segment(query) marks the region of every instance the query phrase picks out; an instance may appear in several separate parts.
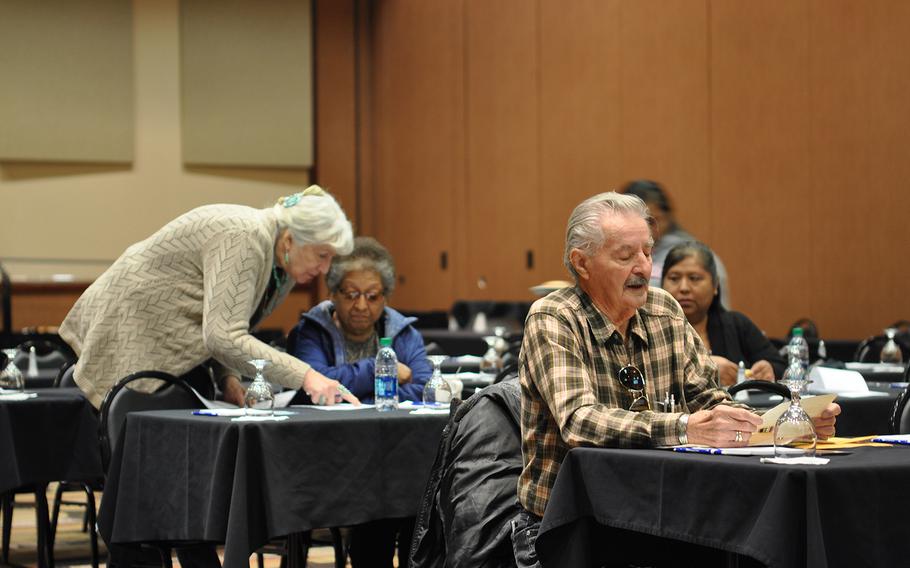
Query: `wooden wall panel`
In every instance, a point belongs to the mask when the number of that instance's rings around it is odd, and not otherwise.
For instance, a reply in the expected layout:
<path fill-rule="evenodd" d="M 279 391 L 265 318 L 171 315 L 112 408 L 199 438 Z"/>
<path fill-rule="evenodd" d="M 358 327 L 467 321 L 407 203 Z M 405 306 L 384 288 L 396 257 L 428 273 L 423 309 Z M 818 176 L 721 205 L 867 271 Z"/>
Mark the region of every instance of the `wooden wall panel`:
<path fill-rule="evenodd" d="M 733 306 L 751 317 L 769 336 L 785 335 L 787 326 L 799 317 L 810 315 L 810 243 L 813 221 L 810 215 L 812 192 L 809 170 L 809 70 L 808 6 L 806 1 L 785 0 L 761 3 L 713 2 L 711 10 L 711 130 L 713 198 L 711 204 L 714 246 L 726 264 L 730 277 Z"/>
<path fill-rule="evenodd" d="M 369 81 L 358 96 L 371 100 L 361 128 L 372 166 L 357 180 L 359 204 L 374 198 L 377 205 L 364 208 L 366 224 L 391 244 L 408 277 L 417 270 L 425 279 L 404 286 L 397 302 L 412 308 L 447 307 L 455 298 L 527 298 L 526 286 L 565 275 L 561 264 L 564 224 L 572 206 L 588 195 L 615 187 L 634 177 L 652 177 L 668 185 L 684 227 L 714 246 L 729 266 L 734 307 L 751 315 L 770 335 L 782 335 L 796 316 L 814 317 L 827 338 L 861 337 L 910 312 L 902 285 L 909 273 L 897 252 L 910 235 L 902 216 L 910 201 L 903 187 L 908 176 L 910 52 L 910 4 L 899 0 L 773 0 L 758 3 L 727 0 L 624 2 L 618 0 L 463 2 L 432 3 L 386 0 L 372 4 Z M 451 212 L 452 220 L 401 227 L 432 206 Z M 442 246 L 452 251 L 453 276 L 434 272 L 432 257 Z M 521 251 L 536 250 L 537 270 L 526 271 Z M 487 289 L 476 288 L 480 275 L 487 277 Z"/>
<path fill-rule="evenodd" d="M 910 41 L 906 32 L 910 24 L 910 4 L 899 1 L 860 2 L 839 0 L 811 2 L 812 164 L 814 199 L 801 213 L 817 220 L 813 225 L 811 271 L 812 315 L 818 318 L 822 332 L 833 337 L 880 333 L 883 327 L 910 314 L 910 298 L 904 288 L 910 274 L 903 258 L 902 245 L 910 239 L 906 214 L 910 207 L 910 195 L 905 189 L 910 172 L 907 150 L 910 146 Z"/>
<path fill-rule="evenodd" d="M 316 183 L 321 184 L 336 197 L 357 229 L 358 219 L 356 183 L 356 74 L 355 7 L 353 1 L 317 0 L 315 6 L 315 50 L 314 55 L 316 126 L 315 133 Z"/>
<path fill-rule="evenodd" d="M 611 181 L 620 179 L 621 163 L 621 84 L 614 79 L 620 74 L 620 1 L 591 0 L 565 3 L 560 0 L 542 0 L 540 20 L 547 24 L 540 40 L 540 182 L 540 236 L 539 281 L 570 278 L 562 262 L 567 220 L 574 207 L 585 198 L 615 188 Z"/>
<path fill-rule="evenodd" d="M 373 17 L 373 42 L 371 78 L 371 141 L 374 207 L 364 215 L 372 215 L 376 237 L 395 255 L 399 276 L 399 287 L 391 303 L 413 309 L 448 308 L 456 295 L 454 286 L 455 220 L 462 212 L 458 197 L 464 182 L 462 3 L 387 2 L 376 5 Z M 444 270 L 439 259 L 444 252 L 449 259 Z"/>
<path fill-rule="evenodd" d="M 690 232 L 705 240 L 713 240 L 709 211 L 712 199 L 709 175 L 708 97 L 709 77 L 706 63 L 708 52 L 707 13 L 705 1 L 679 0 L 662 0 L 653 2 L 622 2 L 620 27 L 620 73 L 613 77 L 620 84 L 621 141 L 613 151 L 619 152 L 622 160 L 619 176 L 613 180 L 617 188 L 630 179 L 646 178 L 660 181 L 667 189 L 674 204 L 679 222 Z"/>
<path fill-rule="evenodd" d="M 528 251 L 539 257 L 540 125 L 540 77 L 538 57 L 540 27 L 538 3 L 521 0 L 491 2 L 476 0 L 466 2 L 466 91 L 467 189 L 465 218 L 468 241 L 465 271 L 459 274 L 461 297 L 467 299 L 511 299 L 532 298 L 527 289 L 540 281 L 538 268 L 528 269 L 525 257 Z"/>

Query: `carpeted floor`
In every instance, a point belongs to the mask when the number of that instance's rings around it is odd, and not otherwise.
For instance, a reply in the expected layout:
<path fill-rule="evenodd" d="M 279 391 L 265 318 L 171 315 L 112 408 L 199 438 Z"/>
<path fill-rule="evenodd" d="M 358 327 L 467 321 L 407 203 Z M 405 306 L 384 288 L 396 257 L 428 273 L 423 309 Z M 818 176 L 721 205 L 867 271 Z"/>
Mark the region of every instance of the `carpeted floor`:
<path fill-rule="evenodd" d="M 84 507 L 72 506 L 63 506 L 61 511 L 54 553 L 56 566 L 91 568 L 91 554 L 88 534 L 81 531 Z M 37 567 L 36 545 L 37 541 L 34 502 L 34 495 L 17 495 L 13 518 L 10 546 L 10 564 L 14 566 Z M 334 552 L 330 546 L 316 546 L 310 549 L 307 566 L 314 568 L 330 568 L 334 566 Z M 276 555 L 265 555 L 265 568 L 277 568 L 280 563 L 280 557 Z M 99 539 L 101 566 L 105 566 L 106 554 L 103 541 Z M 51 485 L 48 492 L 48 504 L 52 511 L 55 486 Z M 77 493 L 67 494 L 67 500 L 77 500 Z M 255 554 L 251 559 L 251 567 L 257 567 Z M 175 555 L 174 565 L 179 566 Z"/>

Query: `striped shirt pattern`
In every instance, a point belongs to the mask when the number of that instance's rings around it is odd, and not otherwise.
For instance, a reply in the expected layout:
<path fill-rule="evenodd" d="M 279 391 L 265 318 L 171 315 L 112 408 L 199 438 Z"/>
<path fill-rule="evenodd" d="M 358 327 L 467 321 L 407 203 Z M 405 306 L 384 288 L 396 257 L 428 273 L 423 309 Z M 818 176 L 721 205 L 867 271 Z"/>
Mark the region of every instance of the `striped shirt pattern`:
<path fill-rule="evenodd" d="M 520 372 L 524 469 L 519 479 L 518 492 L 521 503 L 530 512 L 542 517 L 561 463 L 570 448 L 583 446 L 629 448 L 678 444 L 677 422 L 681 412 L 661 413 L 656 403 L 673 393 L 679 409 L 688 414 L 723 402 L 732 403 L 730 396 L 718 386 L 716 368 L 702 342 L 671 295 L 660 288 L 651 288 L 646 302 L 630 320 L 628 349 L 615 325 L 597 309 L 590 297 L 578 287 L 559 290 L 536 302 L 528 314 L 520 359 Z M 620 369 L 630 363 L 642 371 L 646 381 L 646 393 L 654 411 L 632 412 L 627 410 L 636 397 L 620 384 L 617 376 Z"/>

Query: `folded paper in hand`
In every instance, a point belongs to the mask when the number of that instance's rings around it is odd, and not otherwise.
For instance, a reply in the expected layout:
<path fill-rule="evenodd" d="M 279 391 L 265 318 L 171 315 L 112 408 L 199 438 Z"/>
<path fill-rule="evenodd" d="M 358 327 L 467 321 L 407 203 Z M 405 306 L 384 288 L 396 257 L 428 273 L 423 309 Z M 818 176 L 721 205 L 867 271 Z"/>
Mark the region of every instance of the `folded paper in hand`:
<path fill-rule="evenodd" d="M 790 401 L 787 400 L 772 408 L 762 415 L 762 423 L 757 432 L 752 435 L 749 442 L 749 446 L 769 445 L 773 445 L 773 428 L 778 419 L 790 406 Z M 802 398 L 800 404 L 809 416 L 813 419 L 820 415 L 829 404 L 834 401 L 837 395 L 833 393 Z"/>

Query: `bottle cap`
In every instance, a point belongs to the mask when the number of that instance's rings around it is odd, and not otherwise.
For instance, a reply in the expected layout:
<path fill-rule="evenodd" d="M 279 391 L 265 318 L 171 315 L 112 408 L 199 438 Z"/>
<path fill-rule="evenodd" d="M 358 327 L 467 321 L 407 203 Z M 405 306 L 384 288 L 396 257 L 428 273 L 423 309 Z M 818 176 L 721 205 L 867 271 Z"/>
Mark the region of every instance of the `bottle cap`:
<path fill-rule="evenodd" d="M 803 335 L 803 329 L 800 327 L 794 327 L 792 330 L 792 336 L 797 336 L 802 337 Z"/>
<path fill-rule="evenodd" d="M 382 337 L 380 340 L 380 346 L 383 347 L 390 347 L 392 343 L 392 338 L 388 337 Z"/>

